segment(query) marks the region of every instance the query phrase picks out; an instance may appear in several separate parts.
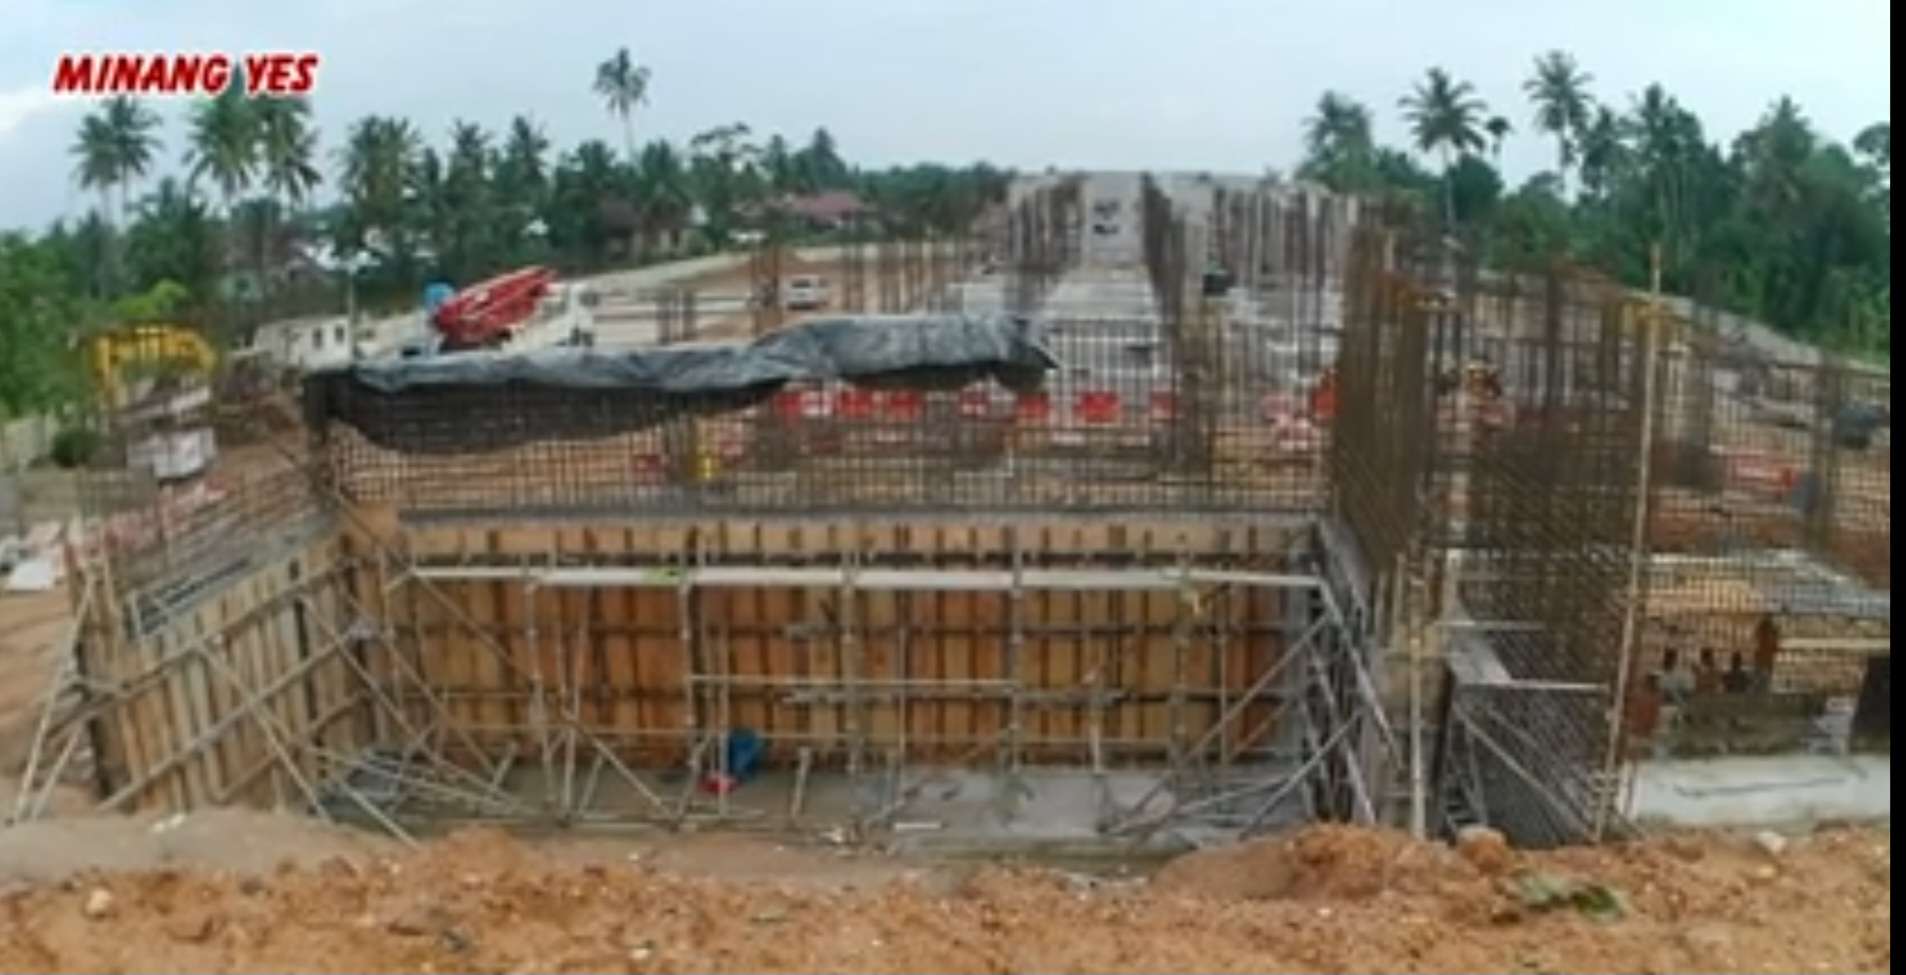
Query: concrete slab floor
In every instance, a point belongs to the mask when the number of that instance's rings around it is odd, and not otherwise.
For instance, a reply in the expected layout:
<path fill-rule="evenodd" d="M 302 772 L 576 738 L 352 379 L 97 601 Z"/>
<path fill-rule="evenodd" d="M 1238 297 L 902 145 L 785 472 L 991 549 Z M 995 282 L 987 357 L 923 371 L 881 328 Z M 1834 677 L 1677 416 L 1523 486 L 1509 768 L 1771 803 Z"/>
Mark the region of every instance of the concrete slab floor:
<path fill-rule="evenodd" d="M 899 791 L 912 792 L 894 810 L 876 840 L 893 851 L 960 857 L 1021 856 L 1046 862 L 1072 860 L 1084 863 L 1109 857 L 1145 860 L 1234 839 L 1234 830 L 1196 822 L 1172 823 L 1135 846 L 1133 837 L 1100 833 L 1100 817 L 1131 808 L 1158 783 L 1162 770 L 1119 770 L 1097 777 L 1083 768 L 1027 767 L 1013 780 L 989 768 L 937 768 L 914 766 L 897 781 L 876 769 L 855 778 L 835 769 L 813 771 L 802 790 L 799 818 L 790 817 L 797 775 L 788 768 L 771 769 L 739 786 L 723 802 L 696 787 L 690 794 L 694 816 L 726 815 L 730 822 L 709 829 L 737 829 L 825 838 L 858 819 L 894 805 Z M 618 775 L 603 773 L 593 791 L 592 810 L 598 815 L 652 816 L 658 811 Z M 518 767 L 505 779 L 504 788 L 536 805 L 550 786 L 539 769 Z M 680 800 L 685 782 L 679 769 L 636 773 L 670 810 Z M 1288 828 L 1303 820 L 1302 804 L 1293 798 L 1278 808 L 1266 825 L 1273 830 Z M 1170 807 L 1169 791 L 1154 796 L 1147 809 L 1158 813 Z"/>
<path fill-rule="evenodd" d="M 1681 826 L 1774 826 L 1832 820 L 1890 820 L 1890 755 L 1796 755 L 1742 756 L 1707 759 L 1645 760 L 1632 769 L 1632 792 L 1629 799 L 1629 816 L 1639 823 Z"/>

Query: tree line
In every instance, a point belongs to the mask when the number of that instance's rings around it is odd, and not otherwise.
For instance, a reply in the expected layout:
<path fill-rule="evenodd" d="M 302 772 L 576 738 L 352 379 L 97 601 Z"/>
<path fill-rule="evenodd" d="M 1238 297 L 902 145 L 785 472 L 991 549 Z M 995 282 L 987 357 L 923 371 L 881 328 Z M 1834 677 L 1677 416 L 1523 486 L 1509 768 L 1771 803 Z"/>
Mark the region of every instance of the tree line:
<path fill-rule="evenodd" d="M 681 143 L 637 139 L 637 115 L 647 102 L 651 73 L 622 48 L 594 68 L 588 90 L 621 125 L 621 147 L 593 138 L 559 152 L 534 118 L 517 114 L 500 133 L 460 119 L 439 140 L 399 115 L 370 115 L 349 123 L 336 150 L 321 155 L 310 101 L 303 97 L 246 97 L 242 81 L 189 107 L 179 155 L 183 175 L 152 178 L 168 148 L 159 115 L 130 96 L 110 98 L 82 120 L 70 151 L 76 183 L 97 195 L 97 205 L 80 220 L 59 220 L 41 235 L 0 234 L 0 340 L 7 352 L 0 373 L 0 415 L 30 411 L 70 398 L 75 387 L 64 351 L 77 331 L 133 317 L 174 316 L 198 322 L 229 342 L 257 321 L 293 312 L 336 311 L 346 290 L 333 274 L 302 282 L 285 279 L 295 247 L 352 267 L 349 292 L 364 303 L 411 307 L 427 281 L 469 282 L 528 262 L 581 271 L 720 249 L 741 230 L 770 228 L 797 237 L 803 229 L 778 218 L 773 200 L 834 190 L 853 193 L 878 216 L 871 232 L 908 235 L 962 232 L 989 205 L 1003 198 L 1009 174 L 985 163 L 874 168 L 850 164 L 824 126 L 796 146 L 777 133 L 762 138 L 744 122 L 717 125 Z M 322 186 L 335 202 L 314 202 Z"/>
<path fill-rule="evenodd" d="M 1793 99 L 1782 96 L 1748 129 L 1726 146 L 1710 141 L 1698 116 L 1657 83 L 1619 105 L 1603 102 L 1592 92 L 1594 78 L 1566 52 L 1551 51 L 1536 58 L 1522 87 L 1529 127 L 1554 145 L 1554 166 L 1508 191 L 1499 175 L 1500 150 L 1515 125 L 1508 115 L 1494 113 L 1471 85 L 1433 67 L 1396 103 L 1414 150 L 1440 159 L 1441 174 L 1425 171 L 1407 151 L 1375 142 L 1371 108 L 1335 91 L 1324 92 L 1304 124 L 1305 157 L 1296 173 L 1337 191 L 1387 198 L 1428 211 L 1497 268 L 1560 258 L 1593 267 L 1634 286 L 1647 286 L 1658 247 L 1663 288 L 1760 321 L 1802 339 L 1868 356 L 1890 357 L 1890 122 L 1877 121 L 1841 144 L 1816 129 Z"/>
<path fill-rule="evenodd" d="M 796 144 L 737 122 L 712 127 L 681 143 L 637 137 L 639 112 L 648 102 L 651 73 L 622 48 L 594 68 L 587 90 L 619 124 L 620 146 L 595 138 L 558 152 L 534 118 L 519 114 L 499 133 L 460 119 L 436 140 L 402 116 L 370 115 L 351 122 L 334 151 L 322 155 L 307 98 L 245 98 L 241 82 L 190 107 L 178 152 L 184 175 L 151 179 L 168 147 L 159 116 L 133 98 L 111 98 L 82 120 L 70 150 L 76 182 L 98 196 L 93 212 L 37 235 L 0 234 L 0 414 L 28 412 L 72 397 L 67 348 L 76 331 L 133 317 L 181 316 L 230 341 L 249 323 L 295 311 L 338 310 L 344 289 L 335 273 L 298 283 L 285 277 L 295 247 L 316 248 L 352 263 L 352 292 L 365 302 L 411 307 L 429 279 L 462 283 L 533 261 L 576 272 L 726 247 L 740 229 L 760 229 L 780 195 L 848 190 L 878 210 L 884 233 L 960 233 L 1003 195 L 1010 173 L 988 165 L 872 168 L 850 164 L 825 127 Z M 1500 175 L 1500 150 L 1517 129 L 1511 112 L 1493 112 L 1472 86 L 1434 67 L 1395 104 L 1411 138 L 1403 148 L 1376 143 L 1371 108 L 1336 92 L 1325 92 L 1304 124 L 1304 155 L 1295 175 L 1335 190 L 1416 205 L 1499 267 L 1562 256 L 1646 285 L 1651 250 L 1659 245 L 1665 287 L 1765 321 L 1795 336 L 1884 356 L 1890 353 L 1890 126 L 1880 121 L 1844 145 L 1819 133 L 1790 98 L 1777 99 L 1757 125 L 1725 146 L 1709 143 L 1698 117 L 1657 84 L 1617 106 L 1595 98 L 1592 77 L 1564 52 L 1538 57 L 1523 88 L 1527 125 L 1555 147 L 1555 166 L 1508 191 Z M 1440 174 L 1421 166 L 1418 155 L 1440 162 Z M 321 187 L 335 202 L 315 204 Z"/>

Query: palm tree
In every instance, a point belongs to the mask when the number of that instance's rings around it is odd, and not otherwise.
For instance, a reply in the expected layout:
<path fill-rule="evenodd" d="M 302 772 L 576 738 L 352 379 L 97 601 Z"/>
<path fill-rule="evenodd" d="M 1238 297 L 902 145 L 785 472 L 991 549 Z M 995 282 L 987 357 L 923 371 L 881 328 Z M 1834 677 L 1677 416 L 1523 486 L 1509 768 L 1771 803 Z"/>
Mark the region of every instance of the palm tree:
<path fill-rule="evenodd" d="M 201 177 L 209 176 L 219 188 L 225 208 L 229 213 L 234 196 L 251 186 L 259 160 L 257 117 L 253 103 L 243 94 L 243 85 L 236 79 L 219 95 L 200 101 L 191 111 L 189 145 L 185 158 L 188 169 L 188 189 Z"/>
<path fill-rule="evenodd" d="M 633 137 L 632 114 L 634 109 L 645 102 L 650 70 L 634 62 L 625 46 L 618 49 L 615 55 L 598 65 L 593 90 L 604 98 L 610 111 L 621 117 L 624 125 L 626 147 L 630 164 L 635 163 L 635 145 Z"/>
<path fill-rule="evenodd" d="M 1857 135 L 1853 144 L 1856 151 L 1870 158 L 1881 169 L 1890 173 L 1890 122 L 1879 122 L 1868 126 Z"/>
<path fill-rule="evenodd" d="M 263 98 L 254 103 L 258 142 L 258 160 L 264 185 L 280 200 L 294 207 L 302 203 L 322 180 L 322 174 L 314 163 L 316 132 L 309 127 L 310 103 L 301 96 Z"/>
<path fill-rule="evenodd" d="M 1613 110 L 1606 106 L 1598 106 L 1580 135 L 1579 152 L 1581 176 L 1584 190 L 1593 197 L 1598 197 L 1613 186 L 1617 175 L 1630 159 L 1626 128 Z"/>
<path fill-rule="evenodd" d="M 475 123 L 457 120 L 451 128 L 451 148 L 445 165 L 444 184 L 448 238 L 434 241 L 453 278 L 471 276 L 486 262 L 489 241 L 496 223 L 491 212 L 489 134 Z"/>
<path fill-rule="evenodd" d="M 418 158 L 421 139 L 407 120 L 366 115 L 348 130 L 346 144 L 340 151 L 340 186 L 350 203 L 352 219 L 362 238 L 352 243 L 363 245 L 372 231 L 381 231 L 394 239 L 401 226 L 404 202 Z"/>
<path fill-rule="evenodd" d="M 103 219 L 110 219 L 109 206 L 109 192 L 120 178 L 119 155 L 114 134 L 103 112 L 88 115 L 82 119 L 77 140 L 69 150 L 75 158 L 75 176 L 81 188 L 98 190 L 100 194 L 99 213 Z"/>
<path fill-rule="evenodd" d="M 121 195 L 121 215 L 123 221 L 127 209 L 130 184 L 134 179 L 145 175 L 161 142 L 154 131 L 160 124 L 159 115 L 129 96 L 117 96 L 107 101 L 104 108 L 106 124 L 112 140 L 117 171 L 117 180 Z"/>
<path fill-rule="evenodd" d="M 174 178 L 167 176 L 139 202 L 137 218 L 127 229 L 132 280 L 153 284 L 162 281 L 171 281 L 183 286 L 195 300 L 203 301 L 213 293 L 221 266 L 221 244 L 217 225 L 199 198 Z"/>
<path fill-rule="evenodd" d="M 1502 145 L 1507 136 L 1513 133 L 1513 125 L 1505 116 L 1497 115 L 1489 118 L 1484 124 L 1483 129 L 1490 137 L 1492 155 L 1499 170 Z"/>
<path fill-rule="evenodd" d="M 1481 148 L 1485 141 L 1478 129 L 1479 120 L 1487 108 L 1485 103 L 1474 95 L 1474 87 L 1466 82 L 1456 82 L 1440 67 L 1432 67 L 1427 72 L 1425 81 L 1416 85 L 1412 93 L 1398 101 L 1411 128 L 1416 146 L 1422 152 L 1441 150 L 1444 166 L 1446 226 L 1454 226 L 1453 170 L 1456 157 Z"/>
<path fill-rule="evenodd" d="M 551 144 L 540 128 L 528 116 L 518 115 L 512 119 L 501 151 L 494 167 L 494 195 L 496 204 L 508 214 L 509 248 L 513 253 L 520 247 L 525 236 L 531 234 L 547 200 L 548 171 L 544 157 Z"/>
<path fill-rule="evenodd" d="M 1370 114 L 1365 106 L 1334 91 L 1325 91 L 1319 100 L 1315 115 L 1305 120 L 1305 139 L 1307 151 L 1314 157 L 1328 156 L 1345 148 L 1367 146 L 1372 143 Z"/>
<path fill-rule="evenodd" d="M 652 239 L 656 233 L 678 234 L 686 225 L 693 206 L 685 170 L 679 155 L 669 143 L 659 140 L 647 144 L 640 153 L 636 175 L 645 233 Z"/>
<path fill-rule="evenodd" d="M 1593 103 L 1586 90 L 1593 76 L 1579 70 L 1572 56 L 1560 50 L 1553 50 L 1535 60 L 1533 75 L 1523 83 L 1523 88 L 1537 108 L 1535 120 L 1538 129 L 1555 137 L 1558 144 L 1558 172 L 1562 175 L 1565 192 L 1568 169 L 1575 163 L 1580 140 L 1589 125 Z"/>
<path fill-rule="evenodd" d="M 503 152 L 503 160 L 499 168 L 499 177 L 506 173 L 514 191 L 540 188 L 548 178 L 543 158 L 551 143 L 539 126 L 526 116 L 518 115 L 512 119 Z"/>
<path fill-rule="evenodd" d="M 157 115 L 129 97 L 119 96 L 108 100 L 100 111 L 83 118 L 77 139 L 70 151 L 76 157 L 75 174 L 82 188 L 99 190 L 100 197 L 99 213 L 103 226 L 112 226 L 111 191 L 116 186 L 120 192 L 119 224 L 127 221 L 129 186 L 134 178 L 146 173 L 159 142 L 152 130 L 160 124 Z M 113 279 L 111 269 L 120 265 L 119 240 L 109 232 L 103 258 L 109 268 L 103 278 L 110 283 Z"/>
<path fill-rule="evenodd" d="M 270 191 L 272 206 L 256 208 L 250 215 L 259 224 L 255 233 L 261 240 L 275 240 L 285 215 L 298 209 L 323 176 L 314 163 L 316 134 L 309 126 L 310 103 L 300 96 L 266 98 L 255 101 L 252 106 L 256 131 L 259 168 L 264 186 Z M 260 287 L 264 287 L 268 277 L 265 258 L 267 248 L 256 249 Z"/>
<path fill-rule="evenodd" d="M 1325 91 L 1318 101 L 1315 114 L 1304 121 L 1306 156 L 1299 168 L 1299 175 L 1322 183 L 1334 191 L 1347 192 L 1366 189 L 1374 172 L 1372 161 L 1374 154 L 1371 117 L 1367 107 L 1335 91 Z"/>
<path fill-rule="evenodd" d="M 801 184 L 810 191 L 847 186 L 850 181 L 850 174 L 846 163 L 840 158 L 835 141 L 831 134 L 823 126 L 814 132 L 807 146 L 795 153 L 791 163 Z"/>

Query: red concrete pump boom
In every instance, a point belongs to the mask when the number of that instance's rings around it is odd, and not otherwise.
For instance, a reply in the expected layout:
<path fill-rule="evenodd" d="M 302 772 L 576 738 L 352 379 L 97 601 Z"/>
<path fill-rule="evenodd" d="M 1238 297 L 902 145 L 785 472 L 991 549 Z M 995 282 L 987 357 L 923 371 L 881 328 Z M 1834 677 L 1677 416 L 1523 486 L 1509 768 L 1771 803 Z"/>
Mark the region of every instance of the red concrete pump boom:
<path fill-rule="evenodd" d="M 531 266 L 496 276 L 459 291 L 440 306 L 432 316 L 432 324 L 443 336 L 445 348 L 449 350 L 488 347 L 500 344 L 531 318 L 542 298 L 549 294 L 555 278 L 555 272 L 547 267 Z"/>

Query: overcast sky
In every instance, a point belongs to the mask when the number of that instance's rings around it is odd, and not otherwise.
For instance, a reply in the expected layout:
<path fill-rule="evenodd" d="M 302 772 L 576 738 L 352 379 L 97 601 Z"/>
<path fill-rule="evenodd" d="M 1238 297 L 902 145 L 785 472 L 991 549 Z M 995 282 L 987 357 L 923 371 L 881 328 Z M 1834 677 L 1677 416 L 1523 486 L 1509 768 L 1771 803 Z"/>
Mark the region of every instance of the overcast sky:
<path fill-rule="evenodd" d="M 1532 133 L 1520 84 L 1536 54 L 1557 46 L 1577 55 L 1600 98 L 1620 105 L 1656 80 L 1704 119 L 1710 140 L 1729 141 L 1782 93 L 1794 96 L 1819 130 L 1841 141 L 1890 113 L 1890 8 L 1886 0 L 1605 0 L 1589 4 L 1478 0 L 1469 3 L 1073 0 L 523 0 L 313 0 L 283 4 L 213 0 L 6 0 L 6 29 L 0 32 L 0 227 L 40 227 L 58 215 L 82 213 L 94 197 L 76 188 L 68 149 L 88 99 L 50 95 L 52 68 L 60 52 L 316 50 L 323 58 L 313 99 L 329 177 L 339 136 L 351 119 L 371 112 L 406 115 L 440 145 L 455 117 L 499 128 L 520 111 L 539 119 L 559 148 L 595 136 L 621 147 L 621 129 L 589 89 L 594 66 L 622 43 L 654 71 L 650 105 L 638 117 L 638 136 L 681 139 L 716 124 L 740 120 L 800 143 L 818 124 L 829 127 L 850 162 L 991 161 L 1000 165 L 1253 172 L 1296 165 L 1303 122 L 1323 88 L 1340 89 L 1373 108 L 1381 141 L 1405 141 L 1395 102 L 1430 64 L 1445 66 L 1520 128 L 1503 153 L 1512 184 L 1551 163 L 1554 145 Z M 183 99 L 159 101 L 168 170 L 183 149 Z"/>

